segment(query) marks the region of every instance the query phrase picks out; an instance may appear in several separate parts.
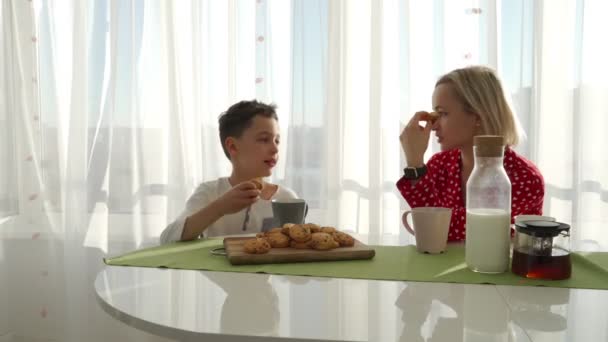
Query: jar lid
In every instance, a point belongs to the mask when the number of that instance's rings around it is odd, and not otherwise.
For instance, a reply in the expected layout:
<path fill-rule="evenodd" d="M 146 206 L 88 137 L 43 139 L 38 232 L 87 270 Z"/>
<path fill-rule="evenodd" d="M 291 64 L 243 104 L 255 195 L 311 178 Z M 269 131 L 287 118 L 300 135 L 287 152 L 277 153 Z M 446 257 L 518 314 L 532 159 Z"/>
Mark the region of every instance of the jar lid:
<path fill-rule="evenodd" d="M 474 145 L 477 146 L 483 145 L 486 146 L 494 146 L 498 147 L 504 145 L 504 138 L 503 136 L 495 135 L 476 135 L 478 136 L 474 136 Z"/>
<path fill-rule="evenodd" d="M 504 150 L 504 136 L 486 135 L 481 135 L 479 136 L 474 136 L 475 155 L 479 157 L 502 157 Z"/>
<path fill-rule="evenodd" d="M 517 231 L 533 236 L 540 237 L 554 237 L 558 235 L 563 231 L 569 232 L 570 228 L 570 225 L 564 223 L 552 221 L 540 220 L 530 220 L 528 221 L 517 222 L 515 225 Z"/>

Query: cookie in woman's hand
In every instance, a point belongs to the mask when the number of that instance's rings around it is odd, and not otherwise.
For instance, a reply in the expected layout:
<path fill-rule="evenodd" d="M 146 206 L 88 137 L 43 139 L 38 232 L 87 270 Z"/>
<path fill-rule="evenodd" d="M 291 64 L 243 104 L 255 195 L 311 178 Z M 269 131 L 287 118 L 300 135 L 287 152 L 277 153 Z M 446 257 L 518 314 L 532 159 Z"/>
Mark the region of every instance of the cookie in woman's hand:
<path fill-rule="evenodd" d="M 439 118 L 439 114 L 436 112 L 428 112 L 430 113 L 426 113 L 421 116 L 421 119 L 428 122 L 428 123 L 432 124 Z"/>

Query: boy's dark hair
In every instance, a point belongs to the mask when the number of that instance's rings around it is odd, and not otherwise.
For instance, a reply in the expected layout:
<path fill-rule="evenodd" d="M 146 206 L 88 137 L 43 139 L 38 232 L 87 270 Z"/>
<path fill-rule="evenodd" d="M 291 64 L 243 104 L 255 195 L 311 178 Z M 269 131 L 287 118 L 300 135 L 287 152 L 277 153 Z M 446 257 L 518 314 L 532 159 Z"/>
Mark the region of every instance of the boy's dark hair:
<path fill-rule="evenodd" d="M 256 100 L 250 101 L 241 101 L 233 105 L 225 112 L 219 116 L 219 131 L 222 147 L 227 158 L 231 159 L 225 145 L 224 146 L 226 138 L 231 137 L 239 138 L 243 134 L 244 130 L 251 126 L 253 118 L 257 115 L 272 118 L 278 121 L 278 117 L 276 113 L 276 105 L 263 103 Z"/>

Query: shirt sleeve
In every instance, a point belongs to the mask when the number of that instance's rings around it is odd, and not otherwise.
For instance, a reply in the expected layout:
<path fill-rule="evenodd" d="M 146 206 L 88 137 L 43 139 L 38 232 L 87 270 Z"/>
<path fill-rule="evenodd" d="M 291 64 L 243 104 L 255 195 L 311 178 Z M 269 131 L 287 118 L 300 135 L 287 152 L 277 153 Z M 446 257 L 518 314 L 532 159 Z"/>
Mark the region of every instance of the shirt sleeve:
<path fill-rule="evenodd" d="M 181 238 L 187 217 L 208 205 L 210 196 L 208 187 L 201 185 L 189 199 L 186 204 L 186 207 L 179 216 L 164 229 L 160 237 L 160 245 L 174 242 L 181 241 Z"/>
<path fill-rule="evenodd" d="M 439 193 L 441 185 L 441 176 L 444 160 L 444 156 L 440 156 L 436 153 L 427 163 L 427 173 L 412 185 L 412 181 L 403 177 L 396 184 L 398 189 L 411 208 L 431 206 L 441 206 Z"/>

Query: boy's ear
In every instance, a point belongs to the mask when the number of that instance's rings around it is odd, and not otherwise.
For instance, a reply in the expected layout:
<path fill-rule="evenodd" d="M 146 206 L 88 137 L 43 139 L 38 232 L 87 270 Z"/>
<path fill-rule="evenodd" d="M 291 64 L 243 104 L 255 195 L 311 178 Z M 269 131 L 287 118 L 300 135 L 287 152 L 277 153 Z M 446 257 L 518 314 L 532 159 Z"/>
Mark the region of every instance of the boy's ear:
<path fill-rule="evenodd" d="M 238 151 L 236 141 L 233 137 L 228 137 L 227 139 L 226 137 L 225 144 L 226 150 L 231 157 Z"/>

